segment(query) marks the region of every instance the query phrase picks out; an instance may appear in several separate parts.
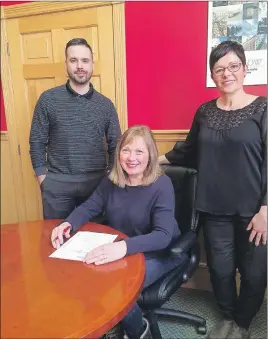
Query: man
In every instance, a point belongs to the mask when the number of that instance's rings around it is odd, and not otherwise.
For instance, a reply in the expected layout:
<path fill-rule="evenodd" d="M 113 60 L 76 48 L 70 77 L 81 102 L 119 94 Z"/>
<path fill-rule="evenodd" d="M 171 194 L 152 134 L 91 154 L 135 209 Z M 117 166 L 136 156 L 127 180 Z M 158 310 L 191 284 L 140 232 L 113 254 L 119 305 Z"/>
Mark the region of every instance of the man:
<path fill-rule="evenodd" d="M 93 55 L 92 50 L 85 39 L 78 38 L 68 41 L 65 50 L 66 59 L 65 64 L 69 79 L 65 85 L 50 89 L 41 94 L 34 111 L 30 135 L 30 152 L 32 164 L 41 189 L 43 204 L 44 219 L 65 218 L 79 205 L 89 197 L 105 174 L 108 168 L 112 167 L 114 154 L 117 142 L 121 134 L 117 114 L 114 106 L 110 100 L 95 90 L 90 82 L 93 71 Z M 107 167 L 107 149 L 109 157 L 109 163 Z"/>

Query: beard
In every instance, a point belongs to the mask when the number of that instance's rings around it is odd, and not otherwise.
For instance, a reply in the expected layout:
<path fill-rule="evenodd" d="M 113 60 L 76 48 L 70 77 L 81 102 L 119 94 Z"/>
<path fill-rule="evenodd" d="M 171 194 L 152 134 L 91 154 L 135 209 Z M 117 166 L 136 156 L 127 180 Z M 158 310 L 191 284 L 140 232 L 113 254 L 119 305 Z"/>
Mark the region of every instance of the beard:
<path fill-rule="evenodd" d="M 67 70 L 68 75 L 69 77 L 75 84 L 80 85 L 84 85 L 90 82 L 91 76 L 92 76 L 92 72 L 90 73 L 85 73 L 83 77 L 79 77 L 74 73 L 69 72 L 69 70 Z"/>

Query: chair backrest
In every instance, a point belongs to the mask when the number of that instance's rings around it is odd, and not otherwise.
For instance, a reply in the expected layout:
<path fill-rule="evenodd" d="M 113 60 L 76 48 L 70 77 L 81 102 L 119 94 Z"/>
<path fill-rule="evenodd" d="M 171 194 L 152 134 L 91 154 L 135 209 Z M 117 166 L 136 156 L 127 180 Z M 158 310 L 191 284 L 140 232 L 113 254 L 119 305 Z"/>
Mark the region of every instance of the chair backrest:
<path fill-rule="evenodd" d="M 173 184 L 175 193 L 175 217 L 179 225 L 181 232 L 184 233 L 190 230 L 197 232 L 199 216 L 195 208 L 196 189 L 197 179 L 197 172 L 195 169 L 177 166 L 175 165 L 165 165 L 161 167 L 163 167 L 165 174 L 169 176 Z"/>

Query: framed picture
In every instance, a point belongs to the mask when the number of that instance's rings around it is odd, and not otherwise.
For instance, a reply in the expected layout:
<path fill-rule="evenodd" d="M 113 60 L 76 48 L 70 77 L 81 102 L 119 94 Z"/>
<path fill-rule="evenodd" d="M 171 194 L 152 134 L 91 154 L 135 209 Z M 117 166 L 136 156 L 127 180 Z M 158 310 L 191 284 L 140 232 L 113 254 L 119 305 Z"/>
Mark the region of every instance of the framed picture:
<path fill-rule="evenodd" d="M 248 69 L 244 84 L 249 85 L 267 84 L 267 1 L 254 2 L 238 1 L 209 1 L 208 12 L 207 65 L 207 76 L 206 87 L 215 87 L 213 80 L 212 82 L 209 66 L 209 56 L 212 48 L 216 46 L 223 41 L 229 40 L 236 41 L 242 44 L 245 51 Z"/>

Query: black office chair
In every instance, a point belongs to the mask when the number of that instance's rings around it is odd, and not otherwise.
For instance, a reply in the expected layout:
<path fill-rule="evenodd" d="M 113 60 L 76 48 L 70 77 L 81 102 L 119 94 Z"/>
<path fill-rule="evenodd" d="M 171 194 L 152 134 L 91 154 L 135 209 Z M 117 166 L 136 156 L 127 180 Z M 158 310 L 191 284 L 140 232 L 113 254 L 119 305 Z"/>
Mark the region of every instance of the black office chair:
<path fill-rule="evenodd" d="M 176 268 L 144 290 L 139 299 L 138 302 L 150 324 L 151 332 L 154 339 L 162 339 L 157 320 L 157 316 L 162 316 L 176 318 L 186 320 L 196 325 L 197 334 L 206 334 L 206 320 L 198 316 L 183 311 L 160 308 L 177 290 L 182 284 L 187 282 L 197 268 L 200 260 L 200 248 L 197 239 L 199 215 L 194 207 L 196 188 L 197 174 L 196 170 L 172 165 L 167 165 L 163 167 L 167 175 L 171 178 L 175 192 L 175 216 L 180 228 L 182 235 L 176 244 L 170 250 L 170 255 L 173 256 L 181 255 L 186 252 L 187 256 L 183 264 Z"/>

